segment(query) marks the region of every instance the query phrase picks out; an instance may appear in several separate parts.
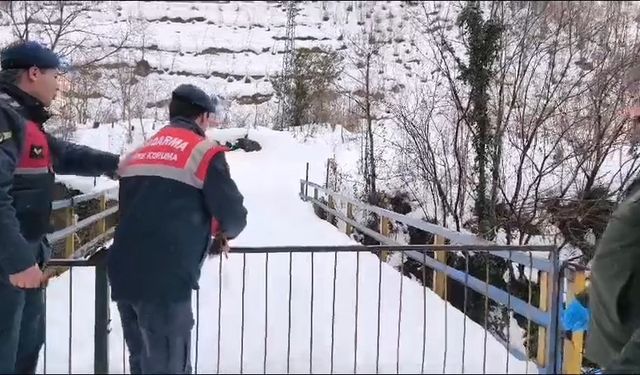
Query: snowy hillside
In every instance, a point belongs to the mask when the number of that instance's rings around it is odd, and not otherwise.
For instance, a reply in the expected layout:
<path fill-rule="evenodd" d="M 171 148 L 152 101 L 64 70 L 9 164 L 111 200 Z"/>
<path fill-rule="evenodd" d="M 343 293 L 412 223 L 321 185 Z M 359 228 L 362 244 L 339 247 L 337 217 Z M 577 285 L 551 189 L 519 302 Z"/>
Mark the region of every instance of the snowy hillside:
<path fill-rule="evenodd" d="M 68 43 L 81 42 L 66 59 L 72 64 L 79 64 L 100 57 L 98 78 L 89 80 L 81 90 L 91 99 L 91 119 L 107 121 L 118 113 L 111 105 L 118 106 L 122 99 L 120 82 L 125 69 L 139 67 L 135 77 L 140 82 L 138 94 L 151 109 L 161 106 L 176 85 L 187 82 L 195 84 L 228 99 L 228 104 L 238 108 L 233 115 L 242 117 L 239 113 L 253 113 L 261 107 L 260 112 L 275 110 L 270 78 L 282 70 L 286 20 L 286 9 L 280 2 L 244 1 L 180 2 L 114 1 L 93 4 L 80 14 L 75 23 L 83 32 L 65 34 Z M 379 72 L 383 86 L 390 89 L 415 79 L 414 72 L 420 65 L 412 39 L 415 32 L 406 12 L 409 5 L 400 2 L 384 1 L 363 2 L 359 1 L 331 2 L 299 2 L 295 33 L 295 48 L 326 48 L 346 53 L 363 30 L 372 32 L 389 45 L 383 59 L 394 62 L 385 65 Z M 0 46 L 13 40 L 11 21 L 6 17 L 0 21 Z M 32 30 L 32 37 L 49 44 L 48 37 Z M 121 44 L 123 48 L 109 56 L 109 48 Z M 77 81 L 80 71 L 72 71 L 67 78 Z"/>
<path fill-rule="evenodd" d="M 286 372 L 288 325 L 288 302 L 291 297 L 291 372 L 309 372 L 311 318 L 310 307 L 313 263 L 313 372 L 330 371 L 334 266 L 336 270 L 334 372 L 352 372 L 354 355 L 356 266 L 356 254 L 339 254 L 334 265 L 334 253 L 323 254 L 294 254 L 292 258 L 292 292 L 289 296 L 289 254 L 270 254 L 267 265 L 264 254 L 244 255 L 234 254 L 222 262 L 221 372 L 238 372 L 240 368 L 242 309 L 243 265 L 246 285 L 244 304 L 244 372 L 261 372 L 264 358 L 265 306 L 268 320 L 267 341 L 267 372 Z M 375 372 L 379 266 L 382 272 L 381 284 L 380 373 L 395 373 L 397 360 L 402 373 L 420 373 L 424 343 L 426 372 L 442 372 L 446 357 L 446 373 L 460 373 L 464 365 L 465 372 L 481 372 L 485 361 L 487 371 L 493 373 L 509 373 L 537 372 L 534 366 L 507 355 L 506 348 L 489 335 L 484 357 L 484 329 L 466 318 L 461 312 L 446 305 L 439 297 L 385 264 L 380 265 L 377 257 L 368 252 L 359 256 L 357 372 Z M 259 128 L 249 134 L 261 143 L 263 150 L 255 153 L 231 152 L 228 157 L 232 175 L 245 197 L 249 215 L 247 228 L 232 245 L 241 246 L 347 245 L 356 243 L 316 216 L 311 206 L 298 198 L 298 179 L 304 175 L 305 163 L 310 161 L 310 179 L 317 181 L 324 179 L 324 162 L 334 152 L 350 145 L 339 146 L 340 132 L 319 135 L 305 143 L 298 141 L 291 133 Z M 72 372 L 84 373 L 92 371 L 93 339 L 93 277 L 91 269 L 78 269 L 73 272 Z M 199 372 L 215 372 L 217 367 L 219 259 L 206 261 L 201 282 L 199 324 Z M 47 294 L 47 372 L 66 372 L 68 364 L 69 273 L 52 282 Z M 124 136 L 122 127 L 79 130 L 77 141 L 100 148 L 121 151 Z M 123 370 L 122 336 L 116 309 L 113 304 L 110 343 L 111 372 L 118 373 Z M 93 189 L 93 178 L 61 177 L 66 183 L 86 191 Z M 208 134 L 220 141 L 244 135 L 244 129 L 213 130 Z M 399 359 L 395 357 L 398 339 L 398 319 L 401 319 Z M 98 188 L 108 186 L 107 181 L 99 181 Z M 402 309 L 399 304 L 402 287 Z"/>

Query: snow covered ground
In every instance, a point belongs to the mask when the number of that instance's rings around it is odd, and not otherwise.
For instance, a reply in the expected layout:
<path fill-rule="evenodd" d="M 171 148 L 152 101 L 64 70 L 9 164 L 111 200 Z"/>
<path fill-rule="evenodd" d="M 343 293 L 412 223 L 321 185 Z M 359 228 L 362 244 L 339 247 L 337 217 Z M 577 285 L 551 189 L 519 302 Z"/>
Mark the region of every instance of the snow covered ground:
<path fill-rule="evenodd" d="M 334 372 L 350 372 L 354 370 L 356 302 L 356 254 L 338 254 L 335 266 L 333 253 L 321 254 L 293 254 L 291 268 L 288 254 L 271 254 L 266 265 L 265 254 L 233 254 L 222 262 L 221 284 L 219 284 L 219 258 L 205 262 L 201 284 L 198 330 L 198 372 L 212 373 L 217 369 L 218 336 L 220 336 L 220 372 L 240 372 L 244 267 L 244 345 L 243 372 L 262 372 L 265 353 L 264 338 L 267 333 L 266 371 L 282 373 L 287 370 L 288 321 L 291 316 L 291 373 L 310 372 L 310 333 L 313 326 L 313 372 L 330 372 L 332 326 L 334 334 Z M 378 317 L 378 277 L 381 269 L 381 284 L 379 373 L 395 372 L 397 362 L 401 373 L 421 372 L 424 345 L 425 373 L 483 372 L 483 361 L 489 373 L 537 373 L 536 365 L 521 361 L 508 354 L 505 347 L 489 335 L 484 352 L 485 333 L 482 327 L 465 318 L 461 312 L 449 306 L 429 290 L 401 275 L 387 264 L 380 265 L 377 256 L 363 252 L 359 257 L 357 335 L 357 372 L 376 372 Z M 310 180 L 324 180 L 326 158 L 340 148 L 335 133 L 323 134 L 304 143 L 297 140 L 289 133 L 259 128 L 251 130 L 250 137 L 260 142 L 264 150 L 255 153 L 235 152 L 227 154 L 231 172 L 245 196 L 249 214 L 247 228 L 232 246 L 347 245 L 356 243 L 324 221 L 315 217 L 311 206 L 298 198 L 299 179 L 304 176 L 306 162 L 310 162 Z M 72 275 L 73 311 L 71 372 L 88 373 L 93 371 L 93 324 L 94 278 L 92 269 L 76 269 Z M 47 342 L 46 371 L 58 373 L 68 372 L 69 308 L 70 273 L 51 282 L 47 295 Z M 80 129 L 75 140 L 103 149 L 121 150 L 124 143 L 123 128 L 106 126 L 99 129 Z M 111 304 L 110 369 L 114 374 L 129 371 L 117 309 Z M 92 178 L 60 177 L 61 181 L 85 191 L 107 187 L 115 183 L 100 179 L 94 188 Z M 225 140 L 244 135 L 245 129 L 226 129 L 210 132 L 216 139 Z M 218 332 L 218 297 L 221 288 L 221 331 Z M 334 266 L 337 271 L 335 275 L 335 316 L 333 312 Z M 313 273 L 313 323 L 311 319 L 311 295 Z M 194 327 L 192 358 L 195 366 L 195 331 Z M 42 355 L 38 371 L 44 371 L 44 359 Z M 289 272 L 290 268 L 293 288 L 289 293 Z M 142 138 L 136 133 L 135 143 Z"/>

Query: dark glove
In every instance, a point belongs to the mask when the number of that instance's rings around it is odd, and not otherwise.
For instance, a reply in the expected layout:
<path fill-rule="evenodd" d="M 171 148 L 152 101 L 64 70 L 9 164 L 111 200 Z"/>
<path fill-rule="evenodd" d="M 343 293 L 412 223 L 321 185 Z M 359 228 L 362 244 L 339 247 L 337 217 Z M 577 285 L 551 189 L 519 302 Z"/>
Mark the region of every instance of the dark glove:
<path fill-rule="evenodd" d="M 120 176 L 118 175 L 116 171 L 113 171 L 105 173 L 105 176 L 115 181 L 119 180 Z"/>
<path fill-rule="evenodd" d="M 229 247 L 228 242 L 226 235 L 219 233 L 214 238 L 210 246 L 209 247 L 208 252 L 209 256 L 221 255 L 219 253 L 224 253 L 226 258 L 228 258 Z"/>

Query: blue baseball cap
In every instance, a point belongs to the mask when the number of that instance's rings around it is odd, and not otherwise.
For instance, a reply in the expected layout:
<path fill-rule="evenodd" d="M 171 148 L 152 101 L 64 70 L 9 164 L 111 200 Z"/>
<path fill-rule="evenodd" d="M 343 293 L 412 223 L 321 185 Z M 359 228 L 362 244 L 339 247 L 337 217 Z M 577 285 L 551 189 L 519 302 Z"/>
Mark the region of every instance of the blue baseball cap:
<path fill-rule="evenodd" d="M 0 66 L 2 70 L 11 69 L 27 69 L 34 66 L 43 69 L 58 69 L 62 68 L 62 63 L 58 55 L 45 46 L 35 41 L 28 41 L 11 44 L 0 52 Z"/>
<path fill-rule="evenodd" d="M 207 95 L 202 89 L 190 84 L 181 84 L 172 93 L 172 98 L 194 105 L 201 108 L 205 111 L 211 113 L 216 113 L 217 101 L 216 97 Z"/>

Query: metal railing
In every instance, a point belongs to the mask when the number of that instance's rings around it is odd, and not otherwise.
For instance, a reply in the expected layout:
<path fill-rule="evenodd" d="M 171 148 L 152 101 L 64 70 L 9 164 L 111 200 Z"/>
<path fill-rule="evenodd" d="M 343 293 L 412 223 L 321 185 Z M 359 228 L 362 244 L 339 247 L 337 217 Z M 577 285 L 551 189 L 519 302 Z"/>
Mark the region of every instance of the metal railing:
<path fill-rule="evenodd" d="M 118 187 L 95 192 L 79 195 L 66 199 L 54 201 L 52 205 L 53 212 L 64 210 L 65 226 L 64 228 L 48 235 L 47 239 L 52 245 L 65 239 L 65 258 L 77 258 L 86 255 L 87 251 L 98 247 L 106 242 L 113 233 L 114 228 L 107 228 L 106 219 L 117 212 L 118 206 L 107 208 L 108 195 L 118 192 Z M 100 211 L 92 215 L 79 221 L 75 221 L 76 211 L 76 207 L 81 203 L 97 199 Z M 74 236 L 77 232 L 92 226 L 96 226 L 96 235 L 88 242 L 76 250 L 76 242 Z"/>
<path fill-rule="evenodd" d="M 68 374 L 75 373 L 72 369 L 72 359 L 73 350 L 72 346 L 73 328 L 73 277 L 74 269 L 81 267 L 83 268 L 88 267 L 95 269 L 95 278 L 94 291 L 95 295 L 94 306 L 94 330 L 93 334 L 94 344 L 94 373 L 99 374 L 104 374 L 109 373 L 108 354 L 108 336 L 110 329 L 109 289 L 106 266 L 106 251 L 102 250 L 96 252 L 86 259 L 52 259 L 48 264 L 49 267 L 68 269 L 69 279 L 69 287 L 68 291 L 69 301 L 68 307 L 69 309 L 68 320 L 69 327 L 68 334 Z M 49 305 L 47 294 L 45 288 L 45 305 L 44 309 L 45 331 L 45 343 L 43 353 L 43 372 L 47 374 L 48 353 L 46 321 L 47 313 Z"/>
<path fill-rule="evenodd" d="M 509 252 L 517 250 L 527 254 L 530 249 L 520 248 L 423 245 L 397 246 L 356 246 L 267 247 L 233 248 L 229 260 L 217 258 L 216 293 L 196 291 L 194 342 L 192 361 L 195 373 L 255 372 L 404 373 L 468 372 L 473 373 L 537 373 L 543 370 L 525 358 L 516 358 L 508 344 L 518 341 L 516 337 L 509 337 L 506 347 L 486 332 L 491 312 L 484 309 L 484 326 L 474 322 L 465 315 L 457 314 L 427 287 L 429 276 L 423 268 L 421 280 L 404 277 L 382 261 L 381 252 L 393 252 L 428 261 L 433 251 L 469 254 L 473 251 Z M 107 250 L 101 250 L 88 259 L 52 260 L 51 266 L 69 267 L 69 290 L 68 373 L 75 373 L 72 363 L 75 357 L 72 339 L 78 333 L 72 329 L 74 297 L 73 270 L 78 267 L 95 267 L 95 312 L 93 369 L 97 373 L 108 373 L 114 357 L 109 351 L 109 334 L 112 330 L 109 312 L 109 293 L 105 265 Z M 241 283 L 223 293 L 223 261 L 234 265 Z M 534 323 L 547 324 L 548 315 L 533 306 L 524 307 L 505 300 L 504 305 L 513 309 L 526 309 Z M 498 295 L 485 279 L 481 288 L 471 285 L 472 276 L 466 276 L 464 306 L 470 305 L 468 298 L 473 288 L 483 290 L 487 297 Z M 200 311 L 204 302 L 218 310 L 217 316 Z M 207 323 L 216 334 L 203 330 L 203 323 Z M 127 367 L 123 344 L 122 371 Z M 62 345 L 64 337 L 55 337 L 56 345 Z M 227 309 L 232 310 L 239 315 L 223 314 Z M 45 374 L 48 354 L 44 348 Z M 217 319 L 217 332 L 213 327 L 212 319 Z M 56 301 L 50 300 L 47 305 L 50 310 Z"/>
<path fill-rule="evenodd" d="M 69 300 L 69 353 L 71 353 L 72 315 L 73 309 L 72 300 L 73 292 L 71 287 L 73 278 L 73 269 L 79 267 L 90 267 L 95 269 L 95 348 L 95 373 L 106 373 L 108 368 L 106 355 L 107 347 L 107 328 L 109 319 L 108 290 L 108 285 L 105 262 L 103 260 L 104 252 L 93 254 L 98 250 L 112 237 L 115 227 L 107 227 L 107 218 L 117 212 L 118 206 L 107 208 L 108 196 L 117 192 L 118 187 L 91 193 L 78 195 L 70 198 L 52 202 L 52 208 L 53 212 L 64 210 L 65 227 L 46 236 L 49 243 L 54 246 L 64 240 L 64 258 L 50 259 L 44 271 L 50 282 L 68 270 L 70 279 Z M 99 212 L 89 216 L 79 221 L 75 221 L 76 213 L 76 208 L 80 203 L 92 201 L 97 199 Z M 92 238 L 76 248 L 78 231 L 95 227 Z M 47 371 L 47 346 L 45 343 L 43 355 L 43 371 Z M 47 296 L 45 288 L 45 326 L 46 327 Z M 69 355 L 69 373 L 71 373 L 71 355 Z"/>
<path fill-rule="evenodd" d="M 269 331 L 264 329 L 264 349 L 261 369 L 266 372 L 312 372 L 325 365 L 326 372 L 409 371 L 403 364 L 412 362 L 402 353 L 408 345 L 400 338 L 408 335 L 406 329 L 396 328 L 396 339 L 384 336 L 386 321 L 379 320 L 390 300 L 382 299 L 383 270 L 391 266 L 383 262 L 392 254 L 399 254 L 401 261 L 396 268 L 413 279 L 398 278 L 397 320 L 392 325 L 404 327 L 408 320 L 401 313 L 409 307 L 402 295 L 416 282 L 421 286 L 424 305 L 421 318 L 411 322 L 413 329 L 422 325 L 423 335 L 430 336 L 427 327 L 433 314 L 433 306 L 426 306 L 432 291 L 446 301 L 456 298 L 454 284 L 462 287 L 462 296 L 454 309 L 447 303 L 436 306 L 443 309 L 443 341 L 421 340 L 421 353 L 414 355 L 415 372 L 457 371 L 462 372 L 509 372 L 510 368 L 516 372 L 575 372 L 582 360 L 582 334 L 564 339 L 564 348 L 558 323 L 565 272 L 567 276 L 568 300 L 583 287 L 583 270 L 562 266 L 557 259 L 557 252 L 551 247 L 498 246 L 471 235 L 458 232 L 363 203 L 303 180 L 301 184 L 301 197 L 343 221 L 348 234 L 357 230 L 379 241 L 380 246 L 234 248 L 231 260 L 242 257 L 242 290 L 236 292 L 242 296 L 241 317 L 241 344 L 236 353 L 240 362 L 221 366 L 221 361 L 233 362 L 228 355 L 221 356 L 221 328 L 224 322 L 220 314 L 224 304 L 222 298 L 222 262 L 219 263 L 218 292 L 217 348 L 215 354 L 205 356 L 210 362 L 214 356 L 216 361 L 200 367 L 200 293 L 196 291 L 195 370 L 209 372 L 243 372 L 247 359 L 245 355 L 245 311 L 257 310 L 245 298 L 247 274 L 255 273 L 255 269 L 247 269 L 247 257 L 264 256 L 264 264 L 257 268 L 264 270 L 264 301 L 280 292 L 269 291 L 275 282 L 269 283 L 268 271 L 278 257 L 285 256 L 289 261 L 289 279 L 277 288 L 289 289 L 286 353 L 286 360 L 269 357 Z M 69 269 L 69 319 L 68 372 L 72 373 L 72 344 L 73 268 L 95 268 L 95 301 L 86 301 L 94 304 L 94 371 L 101 374 L 109 372 L 109 340 L 110 324 L 108 286 L 104 261 L 105 251 L 99 251 L 88 258 L 78 259 L 89 248 L 99 248 L 114 230 L 106 228 L 105 218 L 116 212 L 117 207 L 106 209 L 106 195 L 112 190 L 79 196 L 63 201 L 54 202 L 54 208 L 69 210 L 80 202 L 100 198 L 103 211 L 48 236 L 51 242 L 72 238 L 72 234 L 91 225 L 99 226 L 96 237 L 71 254 L 77 259 L 53 259 L 48 267 Z M 332 310 L 329 342 L 330 356 L 317 358 L 323 348 L 317 328 L 308 332 L 308 365 L 301 366 L 300 346 L 295 339 L 292 345 L 292 312 L 298 303 L 309 306 L 306 313 L 310 322 L 318 319 L 319 313 L 314 311 L 320 282 L 313 274 L 321 273 L 317 267 L 319 260 L 333 254 L 332 284 L 327 286 L 332 292 Z M 479 275 L 470 271 L 470 262 L 477 253 L 484 253 L 488 258 L 521 264 L 526 267 L 527 279 L 538 281 L 527 285 L 528 291 L 522 299 L 511 292 L 517 285 L 491 285 L 488 276 L 490 269 L 489 263 L 485 263 Z M 526 319 L 527 341 L 534 341 L 539 345 L 533 365 L 527 359 L 525 368 L 514 366 L 514 358 L 526 359 L 531 357 L 517 349 L 519 339 L 507 331 L 506 337 L 488 334 L 496 306 Z M 337 345 L 335 320 L 343 316 L 335 311 L 336 289 L 354 288 L 356 302 L 368 293 L 377 296 L 376 304 L 368 310 L 354 304 L 351 338 L 352 345 L 346 352 Z M 385 229 L 392 220 L 435 234 L 434 245 L 399 245 Z M 291 298 L 291 290 L 302 287 L 293 282 L 291 265 L 294 258 L 303 256 L 311 265 L 310 273 L 311 293 L 305 302 Z M 475 324 L 485 329 L 480 344 L 483 348 L 481 365 L 464 367 L 471 357 L 467 344 L 469 326 Z M 342 257 L 350 254 L 357 258 L 354 268 L 355 285 L 340 283 L 336 273 Z M 379 232 L 366 228 L 353 219 L 356 208 L 378 214 L 381 218 Z M 447 329 L 457 309 L 464 313 L 462 347 L 456 347 L 458 338 L 450 339 Z M 504 357 L 504 371 L 496 371 L 494 353 L 487 353 L 487 341 L 501 340 L 509 356 Z M 372 280 L 361 266 L 362 252 L 377 254 L 377 273 Z M 375 313 L 377 320 L 372 329 L 377 336 L 363 342 L 362 318 Z M 434 365 L 429 357 L 435 347 L 444 349 L 440 364 Z M 474 294 L 481 295 L 484 308 L 480 317 L 471 317 L 478 301 Z M 264 327 L 278 317 L 264 308 Z M 417 272 L 409 270 L 409 259 L 422 265 Z M 389 351 L 395 353 L 395 362 L 390 366 L 387 356 Z M 365 350 L 366 343 L 376 343 L 374 352 Z M 47 349 L 45 345 L 43 370 L 47 371 Z M 327 194 L 328 201 L 323 202 L 318 197 L 320 193 Z M 347 203 L 346 213 L 340 212 L 340 203 Z M 122 371 L 125 367 L 125 347 L 123 342 Z M 370 291 L 361 285 L 363 280 L 367 281 L 366 287 L 378 287 Z M 462 264 L 451 264 L 456 255 Z M 345 355 L 351 358 L 350 365 L 345 365 Z M 395 347 L 387 348 L 389 340 L 395 342 Z M 313 198 L 308 195 L 309 188 L 313 189 Z M 274 369 L 274 362 L 283 365 Z M 254 360 L 255 351 L 249 356 Z M 540 257 L 541 252 L 549 256 Z"/>
<path fill-rule="evenodd" d="M 531 333 L 533 322 L 537 327 L 537 351 L 535 359 L 542 372 L 555 373 L 562 371 L 562 337 L 559 327 L 559 316 L 561 308 L 562 272 L 557 250 L 551 246 L 531 246 L 522 248 L 515 246 L 499 246 L 469 233 L 462 233 L 359 201 L 304 179 L 300 183 L 300 197 L 323 210 L 331 219 L 336 218 L 344 223 L 346 234 L 352 234 L 354 228 L 382 244 L 396 246 L 402 244 L 389 237 L 388 225 L 393 221 L 413 227 L 434 235 L 434 244 L 439 245 L 431 258 L 415 252 L 407 252 L 408 256 L 434 272 L 434 279 L 432 290 L 442 298 L 447 300 L 448 280 L 464 284 L 465 302 L 468 288 L 473 291 L 517 314 L 527 318 L 527 336 Z M 506 290 L 490 285 L 479 277 L 468 274 L 469 253 L 464 253 L 465 269 L 455 269 L 448 264 L 448 255 L 453 252 L 447 250 L 459 251 L 464 250 L 477 252 L 506 260 L 509 267 L 513 264 L 518 264 L 529 269 L 527 301 L 517 297 L 511 292 L 511 277 Z M 354 214 L 355 209 L 378 215 L 380 224 L 379 231 L 375 231 L 355 221 Z M 536 286 L 539 296 L 538 301 L 532 301 L 533 287 L 530 283 L 535 280 L 539 281 Z M 545 257 L 534 256 L 533 252 L 543 252 Z M 518 351 L 507 342 L 507 347 L 517 353 Z M 467 315 L 466 301 L 461 310 Z M 345 206 L 345 212 L 341 212 L 337 207 Z M 324 200 L 319 199 L 321 193 L 325 196 Z M 311 188 L 314 195 L 308 194 Z"/>

